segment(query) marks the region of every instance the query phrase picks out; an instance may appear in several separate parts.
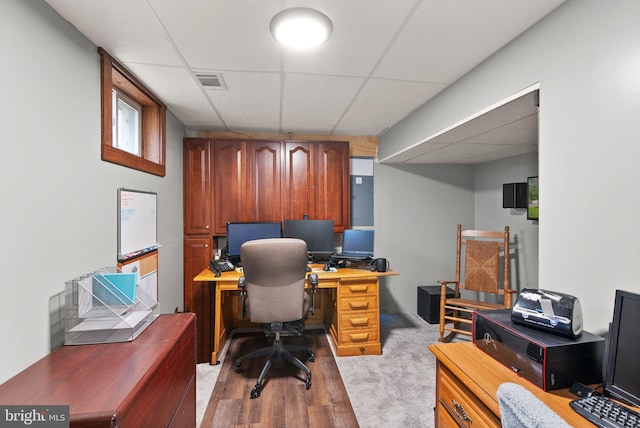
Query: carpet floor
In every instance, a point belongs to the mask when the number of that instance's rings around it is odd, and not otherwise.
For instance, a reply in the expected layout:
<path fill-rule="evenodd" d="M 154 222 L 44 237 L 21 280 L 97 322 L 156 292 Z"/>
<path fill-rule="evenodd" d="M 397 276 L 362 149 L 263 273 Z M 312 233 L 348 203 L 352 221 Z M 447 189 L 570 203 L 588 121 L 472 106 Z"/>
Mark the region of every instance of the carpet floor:
<path fill-rule="evenodd" d="M 429 324 L 416 314 L 382 314 L 381 319 L 381 337 L 383 352 L 381 356 L 335 357 L 335 362 L 338 368 L 358 423 L 361 428 L 386 427 L 409 428 L 429 428 L 434 426 L 433 408 L 435 403 L 435 358 L 427 349 L 430 344 L 437 343 L 438 325 Z M 208 423 L 202 424 L 210 403 L 214 386 L 224 364 L 230 340 L 220 354 L 221 364 L 214 366 L 206 364 L 197 364 L 197 420 L 200 427 L 211 427 Z M 311 391 L 319 385 L 314 382 Z M 264 395 L 272 385 L 265 387 Z M 329 343 L 335 354 L 330 338 Z M 318 364 L 318 359 L 310 365 Z M 300 379 L 293 380 L 303 384 Z"/>

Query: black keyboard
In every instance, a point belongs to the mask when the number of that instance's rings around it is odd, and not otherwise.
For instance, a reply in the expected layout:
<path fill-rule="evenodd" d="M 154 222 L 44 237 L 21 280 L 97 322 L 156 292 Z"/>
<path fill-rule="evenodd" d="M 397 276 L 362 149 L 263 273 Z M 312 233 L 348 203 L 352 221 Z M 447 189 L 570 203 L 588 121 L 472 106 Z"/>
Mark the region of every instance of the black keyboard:
<path fill-rule="evenodd" d="M 594 395 L 589 397 L 584 397 L 574 400 L 570 404 L 571 408 L 579 414 L 597 426 L 604 428 L 633 428 L 640 427 L 640 413 L 637 412 L 611 400 L 607 397 Z"/>

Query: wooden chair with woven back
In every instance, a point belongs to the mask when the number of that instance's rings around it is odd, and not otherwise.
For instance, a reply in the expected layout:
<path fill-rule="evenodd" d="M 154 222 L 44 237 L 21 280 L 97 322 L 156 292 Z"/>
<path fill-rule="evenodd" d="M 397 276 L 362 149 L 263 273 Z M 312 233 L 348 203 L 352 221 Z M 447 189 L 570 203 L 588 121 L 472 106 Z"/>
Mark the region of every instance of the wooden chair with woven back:
<path fill-rule="evenodd" d="M 471 336 L 472 313 L 477 310 L 485 310 L 509 308 L 512 306 L 512 295 L 516 292 L 509 288 L 509 227 L 505 226 L 504 231 L 464 230 L 459 224 L 457 228 L 456 261 L 455 280 L 442 280 L 438 281 L 441 286 L 440 307 L 440 332 L 439 341 L 448 342 L 458 333 Z M 454 297 L 447 297 L 448 285 L 454 285 Z M 474 300 L 474 296 L 483 300 Z M 461 328 L 466 324 L 468 328 Z M 500 271 L 502 266 L 502 275 Z"/>

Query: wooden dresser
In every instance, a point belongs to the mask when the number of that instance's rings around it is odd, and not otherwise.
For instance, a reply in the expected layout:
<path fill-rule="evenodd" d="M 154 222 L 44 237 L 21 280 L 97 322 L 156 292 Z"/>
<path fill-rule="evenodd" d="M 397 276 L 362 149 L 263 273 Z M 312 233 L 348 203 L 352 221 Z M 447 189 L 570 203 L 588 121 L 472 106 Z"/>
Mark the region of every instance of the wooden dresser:
<path fill-rule="evenodd" d="M 569 407 L 569 402 L 576 397 L 570 394 L 568 389 L 546 392 L 521 377 L 479 349 L 472 343 L 438 343 L 428 347 L 436 357 L 436 386 L 435 427 L 501 427 L 499 406 L 496 391 L 503 382 L 511 382 L 521 385 L 531 392 L 572 426 L 589 426 L 588 422 Z"/>
<path fill-rule="evenodd" d="M 129 342 L 87 345 L 63 346 L 26 369 L 0 386 L 0 402 L 4 405 L 69 405 L 71 427 L 178 427 L 195 427 L 195 316 L 191 313 L 180 314 L 161 315 L 134 340 Z"/>

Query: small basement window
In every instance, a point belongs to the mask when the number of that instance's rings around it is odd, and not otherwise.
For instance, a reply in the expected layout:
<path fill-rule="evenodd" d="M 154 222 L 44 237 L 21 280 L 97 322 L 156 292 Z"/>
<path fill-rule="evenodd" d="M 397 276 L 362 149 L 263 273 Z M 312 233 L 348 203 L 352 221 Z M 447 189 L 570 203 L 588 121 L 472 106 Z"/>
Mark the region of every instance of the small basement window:
<path fill-rule="evenodd" d="M 142 153 L 140 144 L 141 138 L 141 132 L 140 119 L 142 107 L 124 94 L 113 88 L 112 93 L 112 145 L 114 147 L 140 157 Z"/>
<path fill-rule="evenodd" d="M 102 151 L 102 160 L 161 176 L 165 175 L 166 106 L 133 75 L 102 48 L 97 48 L 101 58 L 101 79 Z"/>

